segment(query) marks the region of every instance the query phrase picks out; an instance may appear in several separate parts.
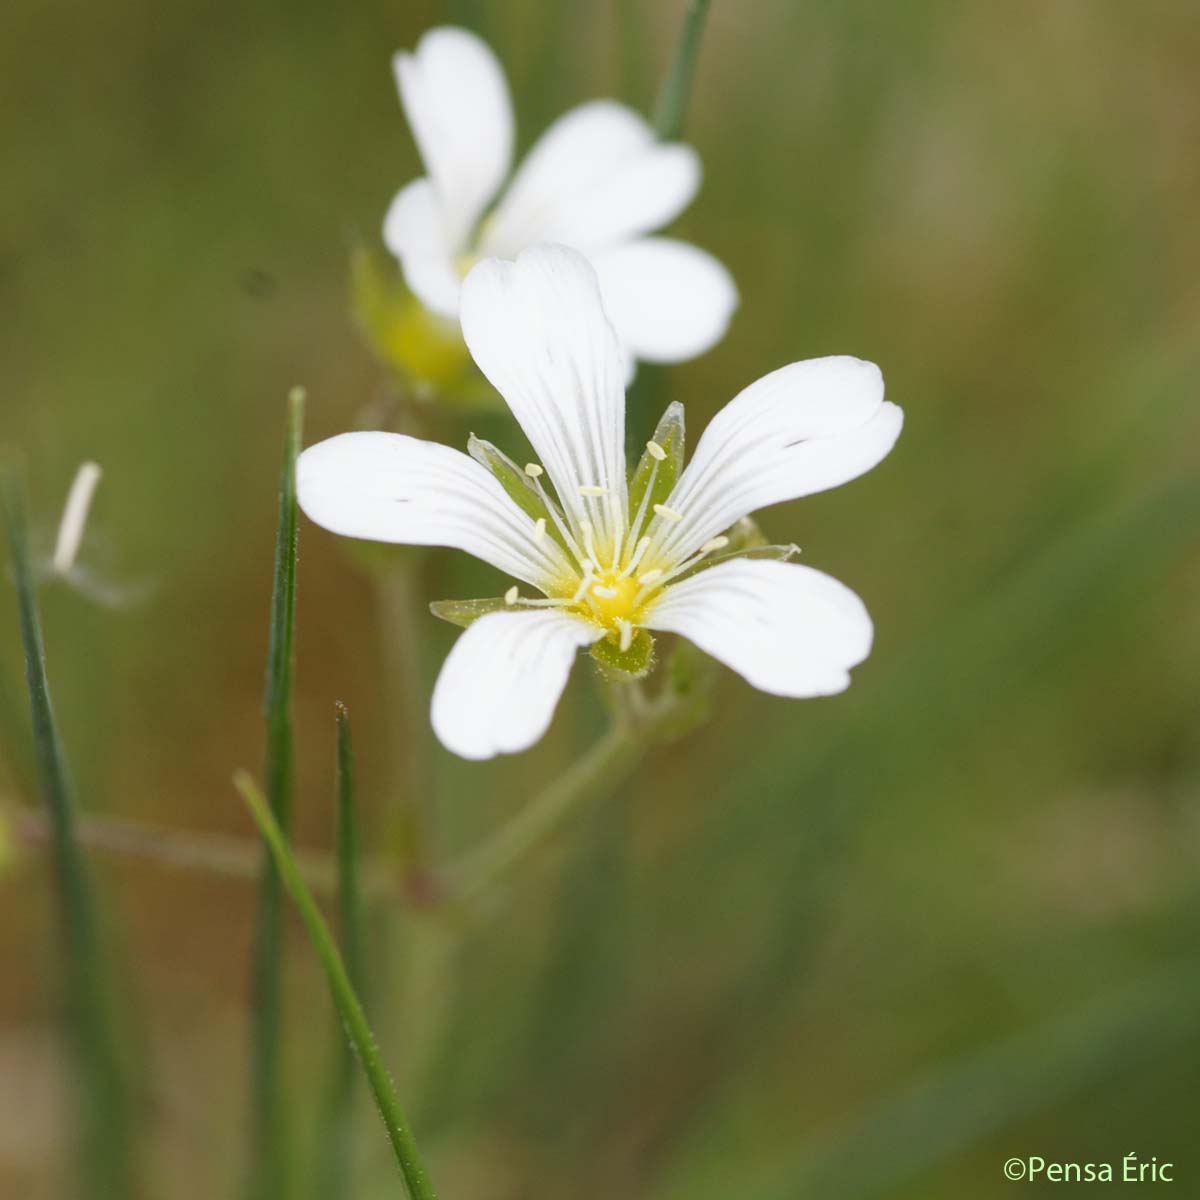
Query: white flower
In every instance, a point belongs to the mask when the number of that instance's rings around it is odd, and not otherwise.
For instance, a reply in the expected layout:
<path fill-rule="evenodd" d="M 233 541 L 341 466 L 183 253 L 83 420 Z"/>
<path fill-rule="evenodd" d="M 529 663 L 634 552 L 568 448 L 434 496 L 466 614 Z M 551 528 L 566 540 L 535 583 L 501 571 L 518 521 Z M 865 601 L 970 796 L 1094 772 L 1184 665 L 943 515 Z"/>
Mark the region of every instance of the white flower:
<path fill-rule="evenodd" d="M 793 698 L 839 693 L 871 648 L 872 624 L 860 600 L 842 584 L 814 569 L 785 562 L 733 556 L 709 565 L 728 545 L 727 531 L 754 510 L 839 485 L 869 470 L 889 452 L 901 429 L 902 410 L 885 401 L 878 367 L 846 356 L 791 363 L 748 386 L 714 417 L 682 472 L 682 407 L 673 404 L 635 473 L 627 483 L 621 353 L 613 327 L 605 317 L 594 272 L 580 254 L 548 245 L 524 251 L 514 264 L 488 259 L 473 268 L 463 288 L 462 322 L 466 343 L 481 370 L 504 397 L 541 461 L 521 469 L 486 443 L 473 442 L 474 458 L 445 446 L 393 433 L 344 433 L 305 450 L 298 464 L 298 500 L 310 519 L 339 534 L 391 542 L 449 546 L 465 550 L 542 594 L 528 599 L 512 586 L 503 599 L 483 603 L 448 657 L 433 692 L 432 726 L 448 749 L 473 760 L 526 749 L 545 732 L 578 650 L 607 638 L 614 653 L 630 650 L 641 629 L 680 634 L 766 692 Z"/>
<path fill-rule="evenodd" d="M 572 109 L 551 126 L 527 156 L 486 218 L 485 214 L 511 170 L 514 136 L 512 107 L 502 68 L 486 44 L 465 30 L 445 26 L 426 32 L 413 53 L 397 53 L 393 64 L 401 99 L 427 173 L 398 192 L 383 224 L 385 242 L 400 261 L 408 286 L 430 310 L 450 319 L 459 314 L 462 278 L 478 258 L 513 259 L 530 245 L 549 242 L 571 246 L 588 255 L 599 277 L 606 308 L 631 359 L 671 363 L 697 356 L 722 338 L 738 298 L 728 271 L 711 255 L 678 240 L 644 236 L 670 223 L 690 203 L 699 186 L 701 170 L 697 155 L 688 145 L 659 143 L 642 117 L 614 101 L 600 100 Z"/>

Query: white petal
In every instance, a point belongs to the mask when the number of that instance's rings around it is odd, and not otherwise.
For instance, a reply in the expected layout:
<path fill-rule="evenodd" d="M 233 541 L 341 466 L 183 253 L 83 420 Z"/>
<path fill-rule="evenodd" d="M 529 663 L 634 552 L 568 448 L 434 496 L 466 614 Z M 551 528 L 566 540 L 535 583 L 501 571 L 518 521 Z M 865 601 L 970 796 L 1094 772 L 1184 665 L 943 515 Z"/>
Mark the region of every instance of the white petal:
<path fill-rule="evenodd" d="M 655 553 L 670 560 L 682 559 L 744 516 L 759 509 L 840 485 L 869 470 L 889 453 L 899 434 L 904 416 L 898 407 L 885 401 L 882 375 L 875 364 L 844 355 L 798 362 L 771 373 L 743 390 L 713 418 L 666 504 L 684 518 L 667 529 L 660 520 L 653 532 L 658 540 Z"/>
<path fill-rule="evenodd" d="M 396 53 L 393 65 L 403 107 L 443 212 L 448 238 L 458 251 L 510 168 L 513 142 L 512 106 L 502 68 L 488 46 L 472 33 L 452 26 L 432 29 L 423 36 L 413 53 Z"/>
<path fill-rule="evenodd" d="M 461 310 L 462 332 L 475 362 L 508 403 L 550 477 L 561 500 L 577 524 L 587 518 L 600 530 L 608 526 L 608 503 L 586 502 L 578 491 L 580 485 L 602 486 L 617 503 L 622 519 L 626 508 L 624 433 L 624 362 L 615 332 L 604 314 L 595 272 L 580 254 L 562 247 L 538 246 L 525 251 L 512 263 L 491 259 L 478 263 L 464 281 Z"/>
<path fill-rule="evenodd" d="M 455 253 L 443 219 L 443 212 L 429 179 L 419 179 L 409 184 L 398 193 L 390 206 L 384 222 L 384 239 L 387 246 L 400 261 L 408 286 L 428 309 L 448 318 L 457 318 L 461 282 L 456 268 Z"/>
<path fill-rule="evenodd" d="M 564 554 L 551 539 L 534 540 L 534 521 L 513 502 L 492 474 L 466 455 L 452 448 L 399 434 L 382 432 L 352 432 L 333 437 L 304 450 L 297 463 L 298 504 L 310 519 L 333 532 L 347 536 L 393 543 L 446 546 L 460 549 L 542 590 L 572 574 Z"/>
<path fill-rule="evenodd" d="M 714 257 L 689 244 L 664 238 L 645 238 L 599 252 L 590 258 L 599 278 L 605 309 L 623 342 L 639 360 L 662 363 L 684 361 L 705 352 L 723 337 L 739 298 L 730 273 Z"/>
<path fill-rule="evenodd" d="M 693 149 L 680 144 L 658 144 L 650 126 L 637 114 L 613 101 L 596 101 L 573 109 L 553 124 L 528 154 L 487 225 L 481 246 L 483 253 L 512 258 L 524 247 L 540 242 L 557 242 L 588 251 L 666 226 L 690 203 L 700 183 L 700 163 Z"/>
<path fill-rule="evenodd" d="M 741 559 L 719 564 L 666 589 L 645 620 L 650 628 L 680 634 L 766 692 L 796 698 L 833 694 L 844 690 L 850 682 L 848 670 L 868 657 L 873 635 L 872 623 L 860 599 L 848 588 L 828 575 L 802 565 Z"/>
<path fill-rule="evenodd" d="M 433 693 L 431 715 L 434 731 L 446 748 L 466 759 L 480 760 L 527 749 L 545 734 L 579 648 L 597 640 L 604 632 L 588 622 L 562 612 L 543 610 L 493 613 L 477 620 L 460 636 L 444 664 Z"/>

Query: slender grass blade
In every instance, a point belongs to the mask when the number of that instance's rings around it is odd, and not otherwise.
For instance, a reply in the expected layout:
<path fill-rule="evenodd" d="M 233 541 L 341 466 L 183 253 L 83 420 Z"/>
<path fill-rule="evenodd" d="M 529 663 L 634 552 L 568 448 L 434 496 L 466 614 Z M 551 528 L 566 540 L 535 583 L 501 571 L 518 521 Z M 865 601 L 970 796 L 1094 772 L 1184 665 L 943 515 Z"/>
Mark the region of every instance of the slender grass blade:
<path fill-rule="evenodd" d="M 654 118 L 655 131 L 663 142 L 677 140 L 682 134 L 704 27 L 711 0 L 688 0 L 683 27 L 665 80 L 659 95 Z"/>
<path fill-rule="evenodd" d="M 240 771 L 234 780 L 272 856 L 282 882 L 295 903 L 326 976 L 333 1002 L 367 1079 L 411 1200 L 436 1200 L 436 1195 L 421 1155 L 400 1104 L 350 975 L 329 929 L 293 857 L 286 838 L 267 800 L 249 776 Z"/>
<path fill-rule="evenodd" d="M 283 1200 L 291 1191 L 286 1094 L 281 1077 L 281 1055 L 284 1013 L 282 898 L 279 877 L 271 854 L 264 854 L 261 876 L 258 921 L 252 968 L 254 1003 L 252 1031 L 251 1099 L 253 1124 L 249 1192 L 250 1200 Z M 265 767 L 266 791 L 271 810 L 282 828 L 290 829 L 292 782 L 292 700 L 298 523 L 294 472 L 301 444 L 304 393 L 296 388 L 290 396 L 281 475 L 265 698 L 267 739 Z"/>
<path fill-rule="evenodd" d="M 100 1200 L 127 1200 L 139 1194 L 133 1158 L 130 1095 L 116 1030 L 116 1016 L 96 897 L 77 835 L 72 786 L 48 682 L 43 638 L 28 547 L 23 485 L 10 467 L 0 479 L 0 493 L 15 577 L 30 704 L 37 780 L 48 811 L 65 946 L 70 1019 L 74 1035 L 81 1131 L 82 1194 Z"/>
<path fill-rule="evenodd" d="M 355 777 L 348 712 L 339 701 L 336 710 L 335 805 L 338 878 L 337 885 L 342 951 L 348 976 L 359 997 L 365 995 L 365 922 L 360 874 L 361 844 L 357 817 Z M 352 1048 L 339 1028 L 335 1050 L 336 1058 L 328 1089 L 322 1134 L 318 1141 L 314 1200 L 345 1200 L 351 1194 L 353 1109 L 355 1066 Z"/>

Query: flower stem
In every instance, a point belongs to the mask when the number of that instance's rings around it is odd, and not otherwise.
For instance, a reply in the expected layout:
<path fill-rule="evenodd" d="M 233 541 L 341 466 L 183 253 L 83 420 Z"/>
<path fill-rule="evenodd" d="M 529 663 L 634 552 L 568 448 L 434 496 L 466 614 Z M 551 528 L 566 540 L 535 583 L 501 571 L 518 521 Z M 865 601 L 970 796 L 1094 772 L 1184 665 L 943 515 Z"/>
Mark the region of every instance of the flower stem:
<path fill-rule="evenodd" d="M 682 133 L 694 75 L 695 67 L 710 0 L 689 0 L 683 26 L 666 79 L 661 90 L 655 112 L 654 127 L 660 140 L 669 141 L 678 139 Z"/>
<path fill-rule="evenodd" d="M 512 868 L 554 836 L 566 818 L 586 802 L 615 788 L 632 772 L 650 748 L 679 717 L 682 701 L 670 690 L 654 700 L 646 699 L 639 682 L 613 684 L 614 722 L 607 732 L 583 755 L 502 828 L 447 872 L 449 894 L 458 902 L 468 902 L 482 894 L 510 872 Z"/>
<path fill-rule="evenodd" d="M 619 721 L 611 727 L 588 751 L 503 827 L 449 872 L 450 891 L 460 901 L 470 901 L 486 891 L 515 865 L 552 836 L 569 814 L 590 798 L 611 788 L 624 779 L 645 753 L 647 743 L 635 736 Z"/>
<path fill-rule="evenodd" d="M 291 895 L 325 973 L 335 1007 L 366 1076 L 399 1167 L 412 1200 L 437 1200 L 421 1154 L 409 1127 L 357 993 L 327 925 L 292 856 L 288 842 L 263 794 L 248 775 L 240 771 L 234 780 L 262 836 L 286 890 Z"/>
<path fill-rule="evenodd" d="M 376 576 L 377 599 L 380 611 L 381 651 L 390 711 L 401 713 L 404 738 L 394 739 L 390 785 L 397 802 L 392 807 L 385 841 L 398 860 L 405 884 L 418 894 L 429 872 L 428 812 L 425 807 L 428 762 L 423 742 L 425 694 L 420 655 L 421 639 L 417 619 L 423 608 L 418 597 L 422 561 L 419 549 L 405 549 L 403 559 L 387 564 Z"/>

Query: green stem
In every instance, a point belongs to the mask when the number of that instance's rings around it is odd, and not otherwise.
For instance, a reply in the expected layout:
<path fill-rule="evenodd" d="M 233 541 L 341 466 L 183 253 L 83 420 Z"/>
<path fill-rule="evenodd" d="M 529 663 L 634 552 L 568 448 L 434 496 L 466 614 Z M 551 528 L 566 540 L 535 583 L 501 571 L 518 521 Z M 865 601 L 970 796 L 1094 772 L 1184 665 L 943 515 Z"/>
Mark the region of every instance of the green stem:
<path fill-rule="evenodd" d="M 661 90 L 655 112 L 654 128 L 661 141 L 676 141 L 682 133 L 705 21 L 711 0 L 689 0 L 683 26 L 666 79 Z"/>
<path fill-rule="evenodd" d="M 23 489 L 13 472 L 6 470 L 1 481 L 3 507 L 15 573 L 39 785 L 48 811 L 66 947 L 69 997 L 84 1120 L 83 1163 L 87 1193 L 103 1200 L 127 1200 L 136 1193 L 126 1081 L 120 1058 L 106 962 L 102 953 L 100 921 L 92 885 L 76 832 L 75 805 L 64 751 L 52 703 L 46 671 L 44 643 L 34 589 L 27 538 Z"/>
<path fill-rule="evenodd" d="M 566 818 L 587 801 L 614 788 L 627 777 L 645 755 L 668 711 L 661 709 L 642 720 L 633 719 L 623 704 L 612 727 L 583 755 L 502 828 L 448 872 L 450 892 L 459 901 L 468 901 L 483 893 L 555 834 Z M 633 685 L 617 685 L 614 695 L 623 695 L 622 689 Z"/>
<path fill-rule="evenodd" d="M 258 923 L 252 970 L 254 997 L 251 1082 L 254 1137 L 249 1190 L 251 1200 L 278 1200 L 290 1193 L 286 1094 L 281 1078 L 283 1023 L 283 937 L 280 883 L 272 857 L 263 856 Z M 267 794 L 273 814 L 283 829 L 290 828 L 292 784 L 292 697 L 298 534 L 295 470 L 301 445 L 304 392 L 295 388 L 290 396 L 280 488 L 265 697 L 264 701 L 267 735 L 265 769 Z"/>
<path fill-rule="evenodd" d="M 284 885 L 293 900 L 324 970 L 334 1004 L 361 1064 L 381 1116 L 399 1167 L 412 1200 L 436 1200 L 436 1195 L 418 1147 L 410 1130 L 358 996 L 331 934 L 292 857 L 286 838 L 269 805 L 251 778 L 240 771 L 234 779 L 264 840 Z"/>
<path fill-rule="evenodd" d="M 402 560 L 389 564 L 377 574 L 377 592 L 380 609 L 381 650 L 390 711 L 402 714 L 400 723 L 407 736 L 392 740 L 391 790 L 398 800 L 391 808 L 390 824 L 385 839 L 389 849 L 396 854 L 406 885 L 417 895 L 429 874 L 427 793 L 427 763 L 424 751 L 425 708 L 426 702 L 420 655 L 421 639 L 417 614 L 426 611 L 417 591 L 422 562 L 420 549 L 404 548 Z"/>

